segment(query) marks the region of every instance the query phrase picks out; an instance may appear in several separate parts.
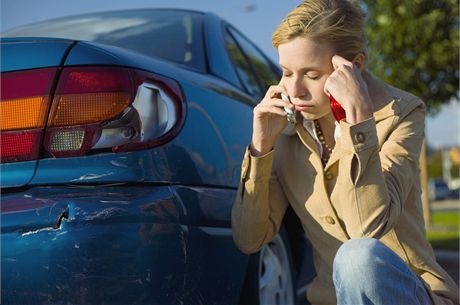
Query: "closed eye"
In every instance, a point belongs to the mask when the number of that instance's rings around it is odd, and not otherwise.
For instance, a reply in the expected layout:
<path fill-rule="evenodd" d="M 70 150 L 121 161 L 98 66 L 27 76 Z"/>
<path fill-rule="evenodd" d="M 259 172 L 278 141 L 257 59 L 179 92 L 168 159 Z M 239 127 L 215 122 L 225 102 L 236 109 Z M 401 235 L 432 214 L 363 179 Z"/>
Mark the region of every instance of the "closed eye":
<path fill-rule="evenodd" d="M 317 80 L 321 77 L 318 75 L 310 75 L 306 74 L 306 77 L 311 80 Z"/>

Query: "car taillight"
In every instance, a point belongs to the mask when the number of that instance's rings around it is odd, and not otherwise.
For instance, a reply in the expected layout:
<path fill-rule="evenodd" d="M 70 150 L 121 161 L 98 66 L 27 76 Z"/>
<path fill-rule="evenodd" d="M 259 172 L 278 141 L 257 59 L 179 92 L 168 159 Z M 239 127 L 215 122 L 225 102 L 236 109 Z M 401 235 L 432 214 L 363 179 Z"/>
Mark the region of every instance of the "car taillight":
<path fill-rule="evenodd" d="M 38 158 L 40 151 L 40 145 L 45 126 L 50 104 L 50 96 L 54 80 L 57 72 L 57 68 L 47 68 L 34 70 L 2 73 L 1 78 L 1 96 L 0 109 L 1 117 L 0 122 L 1 134 L 0 138 L 1 146 L 1 163 L 34 160 Z"/>
<path fill-rule="evenodd" d="M 168 140 L 176 134 L 183 121 L 183 100 L 179 86 L 173 80 L 143 71 L 117 67 L 70 67 L 62 70 L 51 105 L 46 127 L 43 145 L 45 150 L 54 157 L 65 157 L 80 156 L 96 150 L 110 150 L 114 152 L 135 150 L 150 147 Z"/>

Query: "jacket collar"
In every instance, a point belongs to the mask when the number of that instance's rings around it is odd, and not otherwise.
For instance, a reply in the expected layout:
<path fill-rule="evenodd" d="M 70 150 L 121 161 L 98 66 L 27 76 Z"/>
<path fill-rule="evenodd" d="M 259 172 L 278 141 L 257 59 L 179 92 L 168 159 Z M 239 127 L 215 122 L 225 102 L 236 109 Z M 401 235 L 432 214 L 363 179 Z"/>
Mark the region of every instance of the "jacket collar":
<path fill-rule="evenodd" d="M 373 116 L 374 116 L 376 122 L 381 121 L 389 117 L 397 115 L 401 112 L 398 106 L 400 99 L 399 97 L 394 97 L 392 101 L 387 104 L 383 107 L 374 112 Z"/>

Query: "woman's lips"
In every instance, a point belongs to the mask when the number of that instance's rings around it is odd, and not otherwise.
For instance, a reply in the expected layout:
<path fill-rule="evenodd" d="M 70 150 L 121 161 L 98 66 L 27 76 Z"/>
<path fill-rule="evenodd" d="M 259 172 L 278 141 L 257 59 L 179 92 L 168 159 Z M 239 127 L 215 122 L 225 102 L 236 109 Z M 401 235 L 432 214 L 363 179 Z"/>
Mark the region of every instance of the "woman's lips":
<path fill-rule="evenodd" d="M 313 108 L 313 106 L 305 105 L 295 105 L 295 110 L 298 111 L 303 112 L 307 112 Z"/>

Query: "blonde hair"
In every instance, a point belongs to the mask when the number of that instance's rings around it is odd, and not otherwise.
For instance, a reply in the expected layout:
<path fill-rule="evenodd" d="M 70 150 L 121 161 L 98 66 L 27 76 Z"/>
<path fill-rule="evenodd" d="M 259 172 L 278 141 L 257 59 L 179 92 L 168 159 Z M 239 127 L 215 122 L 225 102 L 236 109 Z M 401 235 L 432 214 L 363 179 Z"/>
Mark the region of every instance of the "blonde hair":
<path fill-rule="evenodd" d="M 305 37 L 319 43 L 329 43 L 335 50 L 336 54 L 340 55 L 348 60 L 352 60 L 358 53 L 364 53 L 367 42 L 364 27 L 364 15 L 360 9 L 358 1 L 348 0 L 305 0 L 295 8 L 285 17 L 272 35 L 272 44 L 276 49 L 281 44 L 285 43 L 297 37 Z"/>

